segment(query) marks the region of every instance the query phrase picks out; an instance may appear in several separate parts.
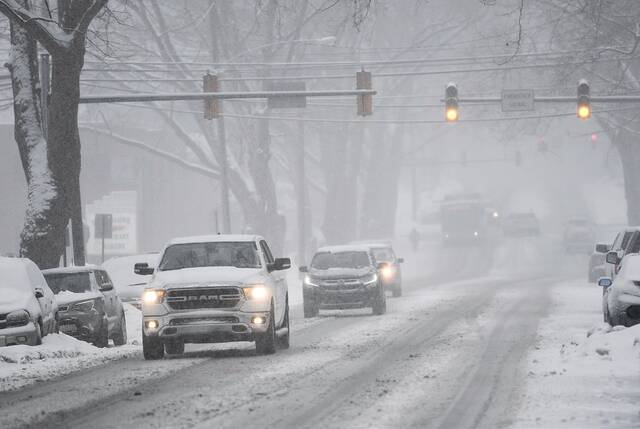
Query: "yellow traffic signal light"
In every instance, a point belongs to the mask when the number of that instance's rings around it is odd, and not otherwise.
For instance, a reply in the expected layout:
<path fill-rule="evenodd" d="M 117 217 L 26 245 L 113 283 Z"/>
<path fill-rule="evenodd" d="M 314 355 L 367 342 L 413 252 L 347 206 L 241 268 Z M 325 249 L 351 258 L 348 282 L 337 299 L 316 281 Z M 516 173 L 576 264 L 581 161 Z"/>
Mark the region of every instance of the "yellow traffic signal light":
<path fill-rule="evenodd" d="M 455 83 L 448 83 L 445 88 L 445 118 L 447 122 L 454 122 L 458 121 L 459 116 L 458 105 L 458 91 L 457 87 Z"/>
<path fill-rule="evenodd" d="M 590 87 L 588 81 L 584 79 L 581 79 L 578 84 L 577 96 L 578 96 L 577 103 L 577 114 L 578 118 L 585 120 L 591 117 L 590 91 Z"/>

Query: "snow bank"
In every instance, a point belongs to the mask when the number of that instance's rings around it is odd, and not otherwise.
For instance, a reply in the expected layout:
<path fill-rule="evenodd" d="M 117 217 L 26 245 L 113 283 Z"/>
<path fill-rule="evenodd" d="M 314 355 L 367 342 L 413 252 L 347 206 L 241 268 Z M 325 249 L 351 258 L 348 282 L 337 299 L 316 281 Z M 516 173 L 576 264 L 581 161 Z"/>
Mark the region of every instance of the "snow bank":
<path fill-rule="evenodd" d="M 128 344 L 121 347 L 98 348 L 90 344 L 61 333 L 48 335 L 43 338 L 43 344 L 38 346 L 19 345 L 0 348 L 0 391 L 13 390 L 35 382 L 42 381 L 115 360 L 127 358 L 141 353 L 141 312 L 129 304 L 124 304 L 128 335 Z"/>
<path fill-rule="evenodd" d="M 549 317 L 542 321 L 538 333 L 539 337 L 536 348 L 527 356 L 526 371 L 527 377 L 523 393 L 523 400 L 516 427 L 574 428 L 595 427 L 640 427 L 640 406 L 637 401 L 640 383 L 640 325 L 629 328 L 618 327 L 612 328 L 602 322 L 601 298 L 602 294 L 599 287 L 580 281 L 571 281 L 554 286 Z"/>

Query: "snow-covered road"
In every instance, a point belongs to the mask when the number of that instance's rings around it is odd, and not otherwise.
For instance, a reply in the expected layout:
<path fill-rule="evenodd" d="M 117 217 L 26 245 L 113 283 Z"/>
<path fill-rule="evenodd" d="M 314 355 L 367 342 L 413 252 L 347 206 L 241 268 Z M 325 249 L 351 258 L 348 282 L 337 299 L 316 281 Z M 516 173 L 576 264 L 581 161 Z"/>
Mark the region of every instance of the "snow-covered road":
<path fill-rule="evenodd" d="M 297 306 L 292 317 L 292 348 L 272 356 L 255 356 L 252 344 L 188 347 L 185 356 L 150 362 L 143 360 L 140 354 L 11 392 L 0 393 L 0 427 L 151 427 L 356 427 L 431 427 L 435 428 L 498 427 L 640 427 L 640 369 L 632 371 L 640 360 L 640 331 L 634 328 L 608 333 L 601 329 L 587 337 L 590 327 L 599 325 L 599 289 L 582 281 L 566 281 L 565 275 L 552 275 L 530 270 L 523 274 L 499 272 L 491 276 L 477 248 L 463 258 L 458 280 L 443 281 L 441 275 L 407 281 L 404 297 L 388 299 L 388 314 L 374 317 L 367 311 L 330 312 L 313 319 L 303 319 Z"/>

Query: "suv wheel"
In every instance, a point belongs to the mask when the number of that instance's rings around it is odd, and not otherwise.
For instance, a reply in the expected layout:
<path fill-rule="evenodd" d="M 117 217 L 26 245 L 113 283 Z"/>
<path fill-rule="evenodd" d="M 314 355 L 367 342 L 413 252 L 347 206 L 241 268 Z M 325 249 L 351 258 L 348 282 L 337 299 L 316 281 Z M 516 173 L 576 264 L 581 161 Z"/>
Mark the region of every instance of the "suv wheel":
<path fill-rule="evenodd" d="M 380 315 L 385 314 L 386 310 L 386 297 L 383 290 L 381 286 L 378 286 L 380 292 L 374 302 L 372 306 L 372 310 L 374 315 Z"/>
<path fill-rule="evenodd" d="M 308 318 L 317 317 L 319 313 L 319 310 L 317 304 L 313 298 L 308 295 L 303 293 L 303 304 L 304 318 Z"/>
<path fill-rule="evenodd" d="M 127 340 L 127 336 L 126 321 L 124 313 L 123 313 L 119 323 L 119 328 L 118 332 L 114 334 L 113 339 L 115 347 L 116 346 L 120 346 L 125 345 Z"/>
<path fill-rule="evenodd" d="M 278 344 L 281 349 L 288 349 L 290 346 L 290 328 L 289 315 L 289 311 L 288 298 L 286 304 L 284 320 L 282 326 L 283 329 L 286 328 L 286 334 L 278 338 Z"/>
<path fill-rule="evenodd" d="M 273 354 L 276 350 L 276 341 L 277 341 L 275 329 L 275 322 L 274 315 L 273 306 L 272 304 L 269 320 L 269 325 L 266 333 L 261 334 L 257 334 L 255 339 L 256 347 L 256 353 L 260 355 Z"/>
<path fill-rule="evenodd" d="M 153 360 L 162 359 L 164 356 L 164 345 L 161 339 L 156 337 L 150 337 L 146 336 L 143 331 L 143 355 L 146 360 Z"/>
<path fill-rule="evenodd" d="M 172 355 L 179 355 L 183 354 L 185 349 L 185 345 L 183 341 L 177 340 L 173 341 L 167 341 L 164 346 L 165 346 L 165 350 L 167 354 Z"/>
<path fill-rule="evenodd" d="M 105 320 L 103 320 L 99 330 L 96 337 L 93 342 L 94 346 L 101 348 L 104 348 L 108 346 L 108 322 Z"/>

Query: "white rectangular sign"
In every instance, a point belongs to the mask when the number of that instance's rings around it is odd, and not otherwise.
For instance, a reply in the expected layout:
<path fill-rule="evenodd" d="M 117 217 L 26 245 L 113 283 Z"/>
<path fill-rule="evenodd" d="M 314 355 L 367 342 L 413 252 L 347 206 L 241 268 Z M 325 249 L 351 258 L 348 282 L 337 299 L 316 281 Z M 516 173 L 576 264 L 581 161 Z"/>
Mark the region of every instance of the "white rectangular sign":
<path fill-rule="evenodd" d="M 530 111 L 535 110 L 534 99 L 534 91 L 529 89 L 520 89 L 516 90 L 502 90 L 502 112 L 523 111 Z"/>

